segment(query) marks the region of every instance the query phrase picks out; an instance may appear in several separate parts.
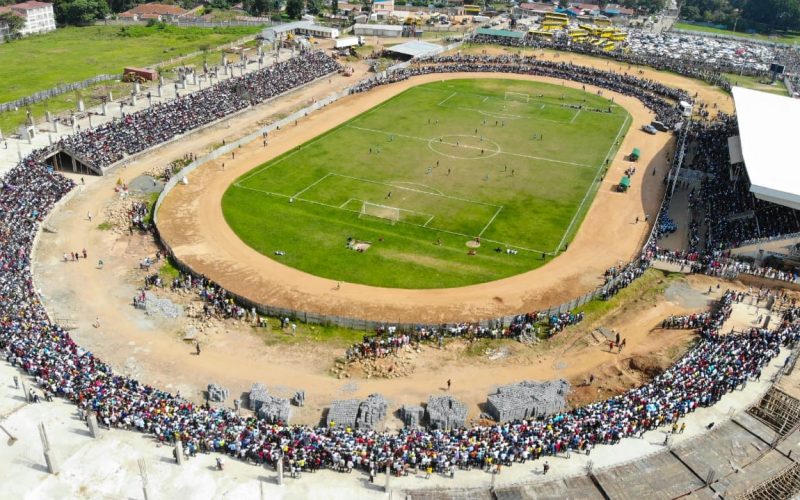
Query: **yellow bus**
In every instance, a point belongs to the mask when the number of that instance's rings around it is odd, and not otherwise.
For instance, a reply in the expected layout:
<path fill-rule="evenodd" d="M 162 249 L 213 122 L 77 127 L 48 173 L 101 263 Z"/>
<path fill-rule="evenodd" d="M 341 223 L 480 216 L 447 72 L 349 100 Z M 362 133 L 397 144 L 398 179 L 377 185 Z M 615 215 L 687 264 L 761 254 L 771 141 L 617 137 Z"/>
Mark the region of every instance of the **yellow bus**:
<path fill-rule="evenodd" d="M 616 44 L 613 42 L 609 42 L 611 41 L 607 42 L 604 42 L 602 46 L 602 48 L 606 51 L 611 51 L 615 49 L 616 48 Z"/>
<path fill-rule="evenodd" d="M 563 27 L 567 26 L 559 21 L 543 21 L 541 25 L 541 29 L 544 30 L 555 31 L 565 28 Z"/>
<path fill-rule="evenodd" d="M 546 20 L 557 20 L 565 22 L 563 23 L 568 23 L 569 19 L 568 15 L 563 13 L 547 12 L 544 16 L 545 21 Z"/>

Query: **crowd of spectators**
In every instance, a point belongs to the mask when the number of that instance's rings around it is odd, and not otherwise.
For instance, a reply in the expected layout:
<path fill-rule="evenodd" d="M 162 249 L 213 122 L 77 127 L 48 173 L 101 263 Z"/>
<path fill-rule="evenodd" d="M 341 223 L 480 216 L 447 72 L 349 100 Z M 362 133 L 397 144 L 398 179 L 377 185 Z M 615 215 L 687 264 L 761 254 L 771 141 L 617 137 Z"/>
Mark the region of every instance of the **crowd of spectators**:
<path fill-rule="evenodd" d="M 397 431 L 356 430 L 343 427 L 276 424 L 226 408 L 200 405 L 115 372 L 111 367 L 75 343 L 66 330 L 50 321 L 34 287 L 30 260 L 34 239 L 40 224 L 58 200 L 73 187 L 73 183 L 41 163 L 42 151 L 31 155 L 4 176 L 0 192 L 0 352 L 6 361 L 35 379 L 41 391 L 74 401 L 83 416 L 92 411 L 104 427 L 132 429 L 151 435 L 161 444 L 181 440 L 190 454 L 215 451 L 253 463 L 274 465 L 281 459 L 291 471 L 312 471 L 322 468 L 337 468 L 343 461 L 362 471 L 427 467 L 439 471 L 485 467 L 495 464 L 511 465 L 572 450 L 584 451 L 672 423 L 699 407 L 712 405 L 724 395 L 759 375 L 763 366 L 778 354 L 781 345 L 794 345 L 800 336 L 797 309 L 789 308 L 773 330 L 759 329 L 721 335 L 720 328 L 736 295 L 728 291 L 700 330 L 700 339 L 679 361 L 646 384 L 619 395 L 544 418 L 449 429 L 429 430 L 412 427 Z M 224 290 L 201 277 L 183 276 L 172 282 L 172 287 L 196 289 L 215 312 L 229 317 L 246 314 Z M 644 272 L 648 261 L 644 259 L 608 274 L 607 293 L 612 294 Z M 107 161 L 109 141 L 102 140 L 83 151 L 98 161 Z M 539 313 L 519 316 L 514 328 L 525 328 L 541 319 Z M 548 322 L 559 326 L 577 320 L 579 315 L 548 315 Z M 616 74 L 617 90 L 637 84 Z M 470 331 L 471 325 L 448 326 L 447 332 Z M 474 67 L 497 68 L 494 64 L 476 61 Z M 649 99 L 663 100 L 650 88 Z M 539 65 L 515 65 L 533 71 Z M 567 76 L 570 66 L 557 69 Z M 587 75 L 576 69 L 578 79 Z"/>
<path fill-rule="evenodd" d="M 135 154 L 204 125 L 253 105 L 258 104 L 324 76 L 339 70 L 339 64 L 322 52 L 304 52 L 287 61 L 275 64 L 245 75 L 228 79 L 202 89 L 121 117 L 93 129 L 85 129 L 59 141 L 58 146 L 83 162 L 101 168 L 109 167 L 127 155 Z"/>
<path fill-rule="evenodd" d="M 564 62 L 541 60 L 533 56 L 507 55 L 463 55 L 457 54 L 417 59 L 412 65 L 394 71 L 384 76 L 378 76 L 359 82 L 351 88 L 351 92 L 363 92 L 379 85 L 401 81 L 414 76 L 435 73 L 462 72 L 499 72 L 542 76 L 574 81 L 586 85 L 592 85 L 636 98 L 656 114 L 658 120 L 670 128 L 682 122 L 683 118 L 677 104 L 681 101 L 692 102 L 691 98 L 685 91 L 663 85 L 657 81 L 595 68 Z"/>

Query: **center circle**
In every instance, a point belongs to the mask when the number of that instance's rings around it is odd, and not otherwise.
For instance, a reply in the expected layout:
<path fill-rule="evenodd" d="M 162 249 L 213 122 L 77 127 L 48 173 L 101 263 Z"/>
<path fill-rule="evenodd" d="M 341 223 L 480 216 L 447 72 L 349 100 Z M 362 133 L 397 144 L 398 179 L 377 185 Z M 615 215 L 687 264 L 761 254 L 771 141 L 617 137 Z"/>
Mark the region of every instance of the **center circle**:
<path fill-rule="evenodd" d="M 500 145 L 496 142 L 481 136 L 473 135 L 446 135 L 432 138 L 428 142 L 428 147 L 434 152 L 443 156 L 454 159 L 475 160 L 493 157 L 501 152 Z"/>

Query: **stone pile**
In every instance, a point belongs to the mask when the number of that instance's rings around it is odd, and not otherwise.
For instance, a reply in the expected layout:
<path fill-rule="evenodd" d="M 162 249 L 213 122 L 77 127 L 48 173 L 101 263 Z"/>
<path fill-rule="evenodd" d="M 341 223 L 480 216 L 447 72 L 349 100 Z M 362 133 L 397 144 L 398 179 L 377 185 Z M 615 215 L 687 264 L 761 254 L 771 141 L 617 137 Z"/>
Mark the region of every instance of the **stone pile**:
<path fill-rule="evenodd" d="M 515 384 L 499 387 L 495 393 L 488 396 L 487 409 L 490 415 L 499 422 L 529 418 L 535 418 L 549 415 L 559 412 L 564 408 L 566 396 L 570 389 L 570 385 L 566 380 L 561 379 L 557 380 L 541 382 L 533 381 L 525 381 Z"/>
<path fill-rule="evenodd" d="M 221 403 L 227 400 L 229 396 L 229 391 L 225 388 L 211 382 L 208 386 L 208 397 L 209 401 Z"/>
<path fill-rule="evenodd" d="M 373 429 L 382 421 L 386 418 L 388 407 L 388 403 L 382 395 L 378 394 L 370 394 L 367 399 L 362 402 L 359 408 L 359 413 L 356 422 L 356 429 Z"/>
<path fill-rule="evenodd" d="M 267 395 L 265 400 L 261 402 L 260 408 L 256 411 L 256 415 L 270 423 L 276 423 L 280 422 L 285 424 L 288 423 L 291 416 L 291 407 L 288 399 L 277 397 L 278 396 Z"/>
<path fill-rule="evenodd" d="M 291 400 L 291 404 L 292 404 L 299 407 L 303 407 L 304 405 L 305 399 L 305 395 L 304 391 L 297 391 L 294 395 Z"/>
<path fill-rule="evenodd" d="M 351 399 L 347 400 L 336 400 L 332 402 L 327 413 L 326 422 L 327 425 L 335 424 L 336 426 L 353 428 L 355 426 L 361 401 L 357 399 Z"/>
<path fill-rule="evenodd" d="M 465 404 L 448 395 L 442 396 L 429 396 L 426 412 L 429 426 L 435 429 L 449 429 L 462 427 L 466 424 L 467 408 Z"/>
<path fill-rule="evenodd" d="M 425 410 L 420 406 L 409 406 L 405 405 L 401 407 L 401 417 L 405 425 L 412 428 L 421 427 L 425 413 Z"/>
<path fill-rule="evenodd" d="M 270 397 L 266 386 L 260 383 L 254 383 L 251 387 L 249 395 L 249 408 L 253 411 L 257 412 L 261 407 Z"/>
<path fill-rule="evenodd" d="M 145 291 L 145 310 L 147 315 L 152 316 L 159 316 L 172 319 L 180 317 L 183 313 L 183 309 L 181 305 L 173 303 L 172 301 L 167 298 L 160 298 L 150 291 Z"/>

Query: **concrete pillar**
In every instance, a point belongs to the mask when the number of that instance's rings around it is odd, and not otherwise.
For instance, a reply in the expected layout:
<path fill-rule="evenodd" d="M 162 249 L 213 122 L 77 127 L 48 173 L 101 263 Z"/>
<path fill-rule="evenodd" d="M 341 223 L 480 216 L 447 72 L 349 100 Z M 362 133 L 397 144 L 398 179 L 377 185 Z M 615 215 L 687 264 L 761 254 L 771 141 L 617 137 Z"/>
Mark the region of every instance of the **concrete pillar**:
<path fill-rule="evenodd" d="M 103 116 L 108 116 L 108 109 L 107 104 L 108 103 L 104 102 L 102 104 L 102 112 Z"/>
<path fill-rule="evenodd" d="M 83 99 L 79 99 L 78 104 L 78 110 L 79 112 L 83 112 L 85 109 L 85 105 Z"/>
<path fill-rule="evenodd" d="M 95 413 L 90 413 L 88 416 L 87 421 L 90 433 L 92 438 L 99 438 L 99 429 L 97 419 Z"/>
<path fill-rule="evenodd" d="M 88 115 L 89 129 L 91 129 L 93 128 L 92 115 L 90 112 Z"/>
<path fill-rule="evenodd" d="M 161 98 L 162 96 L 162 86 L 160 83 L 157 88 L 157 97 Z"/>
<path fill-rule="evenodd" d="M 0 130 L 0 141 L 3 141 L 4 139 L 4 137 L 1 128 Z"/>
<path fill-rule="evenodd" d="M 53 145 L 53 141 L 52 134 L 48 133 L 48 137 L 49 145 L 51 146 Z"/>
<path fill-rule="evenodd" d="M 384 490 L 385 494 L 390 492 L 390 488 L 391 470 L 389 465 L 387 463 L 385 471 L 385 481 Z"/>
<path fill-rule="evenodd" d="M 176 460 L 177 465 L 181 466 L 182 464 L 183 466 L 184 458 L 183 453 L 182 442 L 178 439 L 175 444 L 174 452 Z"/>
<path fill-rule="evenodd" d="M 136 94 L 132 95 L 132 102 L 133 106 L 136 106 L 138 103 L 138 98 Z"/>
<path fill-rule="evenodd" d="M 46 118 L 47 123 L 52 122 L 52 116 L 51 112 L 47 111 L 45 112 Z"/>
<path fill-rule="evenodd" d="M 24 380 L 21 380 L 21 387 L 23 394 L 24 400 L 29 403 L 31 402 L 29 399 L 27 388 Z M 19 152 L 19 147 L 18 150 Z"/>
<path fill-rule="evenodd" d="M 112 91 L 109 90 L 108 95 L 108 100 L 109 102 L 113 101 L 113 95 Z"/>
<path fill-rule="evenodd" d="M 148 93 L 147 100 L 148 98 L 148 106 L 151 107 L 152 107 L 152 95 Z"/>
<path fill-rule="evenodd" d="M 44 424 L 40 422 L 39 427 L 39 432 L 42 443 L 44 454 L 44 456 L 48 472 L 52 474 L 58 474 L 59 470 L 58 463 L 54 453 L 51 449 L 49 441 Z"/>
<path fill-rule="evenodd" d="M 71 160 L 73 172 L 78 172 L 78 167 L 76 161 L 74 157 L 71 157 Z"/>
<path fill-rule="evenodd" d="M 119 104 L 120 104 L 120 115 L 123 115 L 124 102 L 121 101 Z"/>
<path fill-rule="evenodd" d="M 277 484 L 279 485 L 283 485 L 283 463 L 282 456 L 277 459 L 276 467 L 277 473 Z"/>
<path fill-rule="evenodd" d="M 18 160 L 21 161 L 23 160 L 23 158 L 21 150 L 18 145 Z M 26 399 L 27 402 L 27 393 L 25 397 Z"/>
<path fill-rule="evenodd" d="M 134 82 L 134 91 L 136 94 L 140 93 L 140 83 L 138 82 Z"/>
<path fill-rule="evenodd" d="M 59 122 L 57 119 L 52 122 L 53 124 L 53 128 L 55 133 L 58 134 L 59 132 Z"/>
<path fill-rule="evenodd" d="M 164 85 L 164 80 L 163 76 L 159 76 L 158 81 L 158 86 L 160 87 Z"/>

